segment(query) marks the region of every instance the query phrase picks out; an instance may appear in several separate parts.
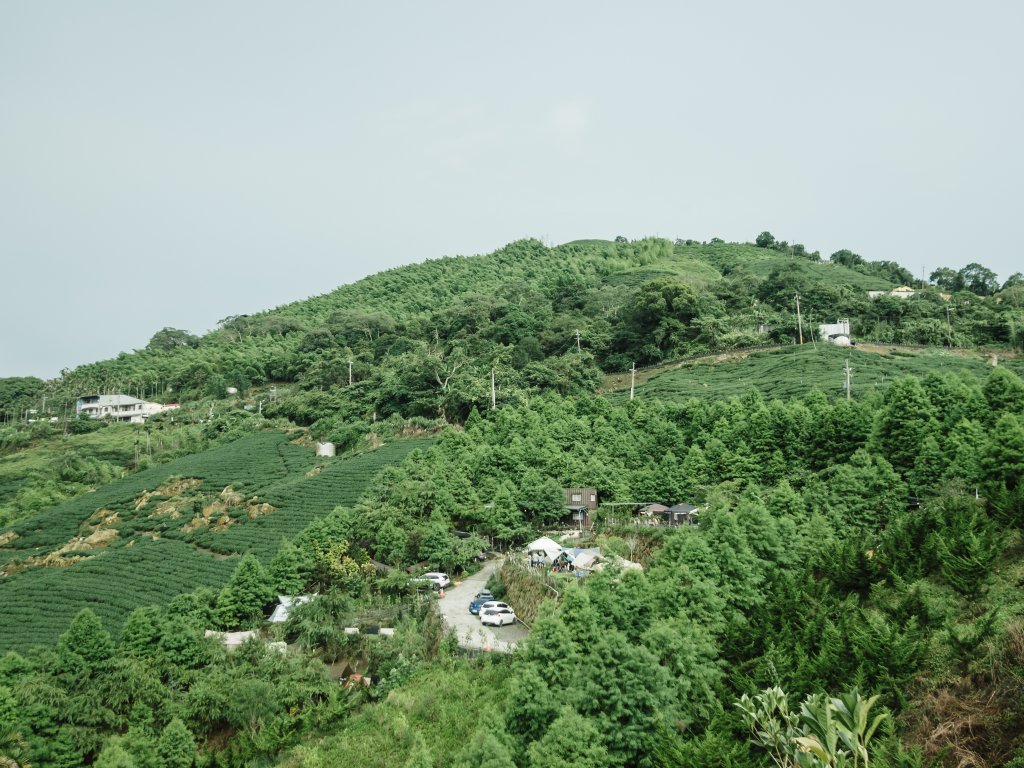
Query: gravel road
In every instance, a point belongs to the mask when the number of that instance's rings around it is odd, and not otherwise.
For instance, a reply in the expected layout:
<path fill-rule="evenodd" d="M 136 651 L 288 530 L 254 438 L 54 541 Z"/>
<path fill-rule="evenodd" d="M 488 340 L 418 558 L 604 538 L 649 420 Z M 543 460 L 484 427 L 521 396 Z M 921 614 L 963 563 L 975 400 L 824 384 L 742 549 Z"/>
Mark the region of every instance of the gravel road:
<path fill-rule="evenodd" d="M 528 636 L 528 629 L 520 623 L 499 627 L 483 626 L 478 617 L 469 612 L 469 604 L 475 594 L 484 588 L 490 575 L 501 567 L 503 559 L 489 560 L 480 571 L 462 580 L 460 584 L 445 589 L 445 597 L 438 600 L 438 608 L 446 627 L 454 629 L 457 635 L 460 647 L 467 649 L 509 652 L 514 649 L 517 643 Z"/>

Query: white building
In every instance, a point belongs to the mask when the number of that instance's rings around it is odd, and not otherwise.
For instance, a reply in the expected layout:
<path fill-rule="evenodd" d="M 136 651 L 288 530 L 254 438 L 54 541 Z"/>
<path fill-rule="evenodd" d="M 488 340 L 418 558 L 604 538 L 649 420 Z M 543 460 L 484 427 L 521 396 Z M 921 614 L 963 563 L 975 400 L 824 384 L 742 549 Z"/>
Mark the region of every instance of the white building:
<path fill-rule="evenodd" d="M 839 319 L 835 324 L 820 324 L 818 330 L 818 335 L 821 340 L 826 341 L 843 346 L 849 346 L 851 343 L 850 322 L 848 318 L 846 319 Z"/>
<path fill-rule="evenodd" d="M 178 404 L 162 404 L 150 402 L 122 394 L 111 395 L 92 395 L 80 397 L 76 402 L 76 414 L 106 420 L 135 423 L 143 423 L 152 415 L 165 411 L 179 408 Z"/>

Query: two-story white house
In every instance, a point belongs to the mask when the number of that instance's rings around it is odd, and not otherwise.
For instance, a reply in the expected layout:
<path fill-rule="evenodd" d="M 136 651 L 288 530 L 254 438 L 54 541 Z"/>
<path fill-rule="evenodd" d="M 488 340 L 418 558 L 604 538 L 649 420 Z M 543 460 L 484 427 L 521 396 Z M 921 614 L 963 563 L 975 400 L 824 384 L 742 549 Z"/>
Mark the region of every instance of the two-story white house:
<path fill-rule="evenodd" d="M 122 394 L 92 395 L 80 397 L 76 402 L 76 414 L 106 420 L 135 423 L 144 423 L 151 416 L 157 413 L 178 408 L 178 404 L 162 404 L 150 402 Z"/>

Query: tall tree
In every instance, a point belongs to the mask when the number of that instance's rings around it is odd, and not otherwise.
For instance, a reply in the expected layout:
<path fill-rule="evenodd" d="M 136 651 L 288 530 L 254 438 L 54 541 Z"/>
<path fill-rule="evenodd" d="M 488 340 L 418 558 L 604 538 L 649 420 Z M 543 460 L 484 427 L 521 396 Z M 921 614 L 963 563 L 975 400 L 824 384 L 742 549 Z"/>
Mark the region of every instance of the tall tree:
<path fill-rule="evenodd" d="M 269 575 L 254 555 L 248 553 L 240 561 L 227 585 L 220 592 L 217 601 L 217 614 L 221 625 L 228 629 L 249 628 L 257 625 L 264 619 L 264 608 L 274 600 L 274 591 Z"/>

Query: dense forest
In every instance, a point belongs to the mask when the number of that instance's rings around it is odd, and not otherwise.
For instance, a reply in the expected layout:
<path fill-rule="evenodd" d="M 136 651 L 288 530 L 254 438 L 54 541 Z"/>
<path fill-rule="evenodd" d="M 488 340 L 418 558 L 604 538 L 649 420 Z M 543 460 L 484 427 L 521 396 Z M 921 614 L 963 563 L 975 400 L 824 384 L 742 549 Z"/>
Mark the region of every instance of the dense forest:
<path fill-rule="evenodd" d="M 1016 356 L 1024 341 L 1024 285 L 1017 274 L 1002 285 L 981 265 L 938 271 L 924 284 L 897 265 L 839 251 L 829 261 L 765 233 L 752 244 L 583 241 L 553 248 L 523 240 L 486 257 L 444 259 L 385 272 L 332 293 L 257 315 L 229 318 L 204 338 L 166 328 L 143 350 L 64 373 L 59 381 L 0 380 L 0 408 L 13 415 L 0 437 L 0 597 L 11 603 L 48 585 L 73 618 L 47 643 L 21 641 L 27 629 L 5 627 L 0 660 L 0 764 L 15 766 L 478 766 L 531 768 L 629 766 L 1022 766 L 1024 762 L 1024 391 Z M 473 573 L 482 548 L 511 555 L 489 586 L 529 622 L 529 638 L 511 655 L 465 653 L 437 618 L 434 594 L 408 581 L 418 568 Z M 801 296 L 803 331 L 849 316 L 855 341 L 962 349 L 954 357 L 893 358 L 872 387 L 821 387 L 809 371 L 837 362 L 827 350 L 796 360 L 795 294 Z M 573 539 L 644 566 L 606 569 L 585 577 L 518 570 L 512 565 L 526 540 L 569 527 L 563 488 L 594 487 L 602 500 L 593 528 Z M 165 413 L 140 426 L 24 418 L 46 392 L 56 416 L 76 394 L 114 390 L 182 403 L 173 422 Z M 98 562 L 149 573 L 170 555 L 206 564 L 201 587 L 106 598 L 97 587 Z M 277 595 L 318 594 L 258 639 L 229 652 L 215 632 L 261 629 Z M 635 512 L 651 502 L 699 506 L 699 526 L 638 526 Z M 666 370 L 638 386 L 634 400 L 608 379 L 635 364 Z M 775 345 L 784 349 L 724 357 L 712 367 L 669 369 L 681 357 Z M 343 457 L 334 464 L 313 459 L 310 440 L 334 440 Z M 340 686 L 337 676 L 357 663 L 373 685 Z M 345 629 L 385 621 L 396 630 L 389 639 Z M 913 299 L 866 295 L 902 285 L 916 289 Z M 85 532 L 106 543 L 68 547 Z M 862 370 L 880 355 L 860 350 Z M 672 384 L 690 374 L 704 386 Z"/>

